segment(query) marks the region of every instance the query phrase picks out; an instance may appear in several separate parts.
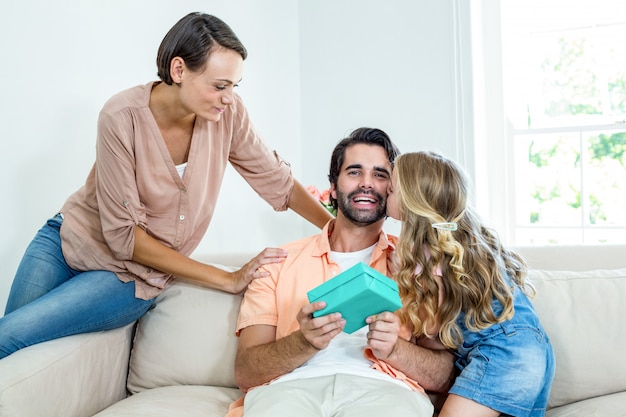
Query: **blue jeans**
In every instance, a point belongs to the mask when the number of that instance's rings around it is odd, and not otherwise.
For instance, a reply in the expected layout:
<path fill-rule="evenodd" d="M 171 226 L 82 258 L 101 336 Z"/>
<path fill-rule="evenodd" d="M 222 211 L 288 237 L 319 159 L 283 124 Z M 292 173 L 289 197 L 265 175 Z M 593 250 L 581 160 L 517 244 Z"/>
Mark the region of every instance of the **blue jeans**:
<path fill-rule="evenodd" d="M 144 300 L 135 297 L 135 282 L 124 283 L 111 271 L 98 270 L 81 272 L 70 268 L 67 264 L 61 250 L 60 229 L 63 217 L 57 215 L 49 220 L 39 231 L 28 247 L 19 266 L 10 292 L 4 317 L 0 318 L 0 359 L 22 348 L 35 344 L 71 335 L 112 329 L 124 326 L 138 319 L 153 305 L 154 300 Z"/>

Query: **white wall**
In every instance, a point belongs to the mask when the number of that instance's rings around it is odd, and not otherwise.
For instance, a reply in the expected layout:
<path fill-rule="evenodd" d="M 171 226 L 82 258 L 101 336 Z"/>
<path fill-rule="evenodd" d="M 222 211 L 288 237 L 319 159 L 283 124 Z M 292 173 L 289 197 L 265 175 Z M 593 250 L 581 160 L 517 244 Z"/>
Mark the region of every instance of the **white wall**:
<path fill-rule="evenodd" d="M 471 92 L 471 81 L 459 78 L 471 76 L 465 54 L 469 51 L 469 31 L 461 32 L 469 23 L 469 11 L 462 0 L 431 1 L 427 0 L 355 0 L 351 1 L 318 0 L 300 2 L 300 25 L 302 149 L 302 166 L 305 179 L 326 188 L 330 155 L 337 142 L 355 128 L 363 126 L 377 127 L 386 131 L 403 152 L 430 149 L 454 158 L 472 172 L 473 148 L 471 141 L 471 116 L 463 94 Z M 385 229 L 393 233 L 399 233 L 399 224 L 389 219 Z"/>
<path fill-rule="evenodd" d="M 384 2 L 376 0 L 347 1 L 317 0 L 301 3 L 301 41 L 300 46 L 302 87 L 302 143 L 304 154 L 316 156 L 302 161 L 307 171 L 314 172 L 320 161 L 328 162 L 334 143 L 326 138 L 334 138 L 335 142 L 353 129 L 362 126 L 379 127 L 386 131 L 404 152 L 426 147 L 438 149 L 447 154 L 454 153 L 452 137 L 454 130 L 453 75 L 451 46 L 453 33 L 451 2 L 389 0 Z M 319 141 L 326 142 L 326 146 L 319 146 Z"/>
<path fill-rule="evenodd" d="M 105 100 L 121 89 L 156 79 L 155 54 L 163 35 L 183 14 L 198 10 L 217 15 L 230 24 L 249 50 L 240 91 L 255 123 L 267 142 L 292 164 L 295 174 L 303 183 L 326 187 L 329 155 L 336 142 L 356 127 L 367 125 L 386 130 L 403 151 L 430 148 L 458 158 L 462 153 L 457 142 L 459 125 L 455 68 L 456 47 L 454 18 L 457 1 L 391 0 L 383 3 L 375 0 L 252 0 L 163 2 L 158 0 L 109 0 L 102 2 L 32 0 L 6 3 L 0 15 L 0 35 L 2 56 L 0 98 L 0 139 L 4 148 L 0 155 L 3 203 L 0 207 L 5 229 L 0 242 L 0 314 L 3 310 L 13 276 L 24 249 L 43 222 L 57 211 L 67 196 L 82 184 L 94 159 L 95 125 L 98 112 Z M 211 228 L 197 252 L 257 251 L 316 232 L 293 213 L 274 213 L 234 172 L 229 170 Z M 397 230 L 397 225 L 389 224 L 391 231 Z"/>

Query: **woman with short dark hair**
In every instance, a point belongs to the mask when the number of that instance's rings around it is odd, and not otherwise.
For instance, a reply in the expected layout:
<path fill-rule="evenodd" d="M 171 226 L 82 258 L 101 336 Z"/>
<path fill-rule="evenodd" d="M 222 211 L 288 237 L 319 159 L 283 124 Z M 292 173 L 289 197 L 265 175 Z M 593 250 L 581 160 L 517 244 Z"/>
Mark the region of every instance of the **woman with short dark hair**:
<path fill-rule="evenodd" d="M 95 163 L 83 187 L 69 197 L 55 216 L 48 220 L 28 247 L 15 276 L 4 317 L 0 319 L 0 358 L 29 345 L 74 334 L 111 329 L 131 323 L 143 315 L 153 304 L 157 295 L 176 277 L 212 288 L 234 293 L 243 292 L 251 280 L 265 274 L 257 268 L 267 263 L 281 261 L 286 254 L 280 249 L 267 248 L 238 271 L 230 273 L 196 261 L 189 257 L 204 235 L 211 220 L 227 163 L 231 164 L 263 199 L 276 210 L 292 209 L 320 228 L 332 217 L 292 176 L 290 166 L 265 144 L 254 129 L 242 100 L 233 90 L 241 78 L 246 50 L 230 27 L 217 17 L 201 13 L 191 13 L 176 23 L 165 36 L 158 51 L 157 61 L 159 81 L 137 86 L 118 93 L 106 103 L 99 114 Z"/>

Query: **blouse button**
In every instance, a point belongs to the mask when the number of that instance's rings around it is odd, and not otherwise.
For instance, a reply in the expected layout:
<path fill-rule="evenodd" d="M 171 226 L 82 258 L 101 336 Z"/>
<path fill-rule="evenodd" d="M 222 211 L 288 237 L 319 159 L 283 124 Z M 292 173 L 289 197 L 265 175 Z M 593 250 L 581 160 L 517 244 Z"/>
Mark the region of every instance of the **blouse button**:
<path fill-rule="evenodd" d="M 184 221 L 185 217 L 184 214 L 181 214 L 179 217 L 180 221 Z"/>

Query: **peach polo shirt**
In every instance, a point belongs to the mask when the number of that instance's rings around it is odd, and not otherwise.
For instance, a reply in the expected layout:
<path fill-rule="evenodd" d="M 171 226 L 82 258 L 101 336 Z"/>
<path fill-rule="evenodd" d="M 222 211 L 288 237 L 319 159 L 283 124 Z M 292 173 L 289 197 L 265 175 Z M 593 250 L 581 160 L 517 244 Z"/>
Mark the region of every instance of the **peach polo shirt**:
<path fill-rule="evenodd" d="M 233 104 L 226 109 L 217 123 L 197 117 L 194 126 L 187 164 L 183 177 L 179 175 L 148 105 L 154 81 L 124 91 L 112 97 L 99 113 L 95 163 L 83 187 L 69 197 L 60 210 L 64 217 L 61 232 L 63 254 L 71 267 L 81 271 L 103 269 L 115 272 L 122 281 L 136 280 L 136 296 L 147 300 L 159 294 L 173 277 L 132 261 L 135 225 L 141 227 L 151 236 L 163 244 L 189 256 L 204 236 L 212 217 L 227 164 L 231 164 L 256 192 L 276 210 L 285 210 L 294 184 L 290 166 L 265 144 L 256 132 L 240 97 L 235 95 Z"/>
<path fill-rule="evenodd" d="M 264 267 L 271 275 L 253 280 L 246 291 L 241 305 L 236 330 L 237 336 L 242 329 L 254 325 L 268 325 L 276 327 L 276 338 L 280 339 L 299 329 L 299 324 L 296 318 L 300 308 L 309 302 L 306 294 L 309 290 L 334 277 L 340 272 L 340 267 L 329 258 L 330 250 L 329 233 L 334 225 L 334 220 L 330 220 L 320 234 L 299 240 L 283 246 L 289 253 L 283 263 L 265 265 Z M 390 277 L 392 255 L 398 238 L 381 232 L 371 257 L 369 266 Z M 403 381 L 414 391 L 426 395 L 424 389 L 415 381 L 383 361 L 376 358 L 370 350 L 366 348 L 365 357 L 372 362 L 372 368 Z M 243 415 L 244 396 L 230 405 L 228 417 L 239 417 Z M 400 336 L 406 340 L 410 339 L 411 331 L 403 325 Z"/>
<path fill-rule="evenodd" d="M 303 305 L 308 304 L 306 292 L 341 273 L 339 265 L 329 259 L 330 247 L 328 235 L 335 222 L 331 220 L 319 234 L 296 241 L 283 246 L 289 253 L 283 263 L 264 265 L 270 276 L 253 280 L 244 295 L 240 310 L 237 326 L 237 335 L 241 329 L 253 325 L 271 325 L 277 328 L 276 338 L 282 338 L 299 329 L 296 317 Z M 396 238 L 381 232 L 371 257 L 370 266 L 388 276 L 388 267 Z"/>

